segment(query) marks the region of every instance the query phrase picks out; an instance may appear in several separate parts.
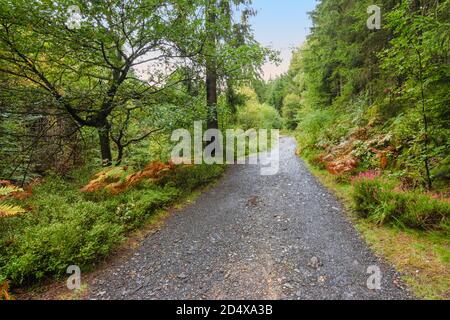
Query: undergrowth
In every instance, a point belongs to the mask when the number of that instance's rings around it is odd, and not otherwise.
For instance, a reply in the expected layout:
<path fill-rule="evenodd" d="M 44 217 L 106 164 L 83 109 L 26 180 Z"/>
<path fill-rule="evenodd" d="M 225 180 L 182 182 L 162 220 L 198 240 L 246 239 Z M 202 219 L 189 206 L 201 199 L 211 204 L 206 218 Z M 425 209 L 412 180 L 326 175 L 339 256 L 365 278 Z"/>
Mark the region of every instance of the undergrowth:
<path fill-rule="evenodd" d="M 215 179 L 223 173 L 224 166 L 214 166 L 201 165 L 178 168 L 156 183 L 145 180 L 117 195 L 113 195 L 105 190 L 89 193 L 80 193 L 80 189 L 89 179 L 89 175 L 85 173 L 70 183 L 65 179 L 54 176 L 47 177 L 44 182 L 34 188 L 32 196 L 19 203 L 29 211 L 22 215 L 0 219 L 0 283 L 8 280 L 12 286 L 19 286 L 33 284 L 50 277 L 58 277 L 64 275 L 69 265 L 77 265 L 83 270 L 89 270 L 94 264 L 110 254 L 125 238 L 129 232 L 142 226 L 157 210 L 170 205 L 183 196 Z M 9 203 L 14 204 L 16 200 L 12 199 Z"/>
<path fill-rule="evenodd" d="M 417 191 L 398 191 L 394 190 L 395 185 L 393 183 L 381 178 L 371 179 L 357 179 L 353 184 L 353 198 L 355 209 L 361 216 L 370 220 L 378 224 L 392 223 L 409 228 L 424 230 L 436 230 L 444 232 L 450 236 L 450 203 L 445 201 L 431 198 L 429 195 L 421 193 Z"/>

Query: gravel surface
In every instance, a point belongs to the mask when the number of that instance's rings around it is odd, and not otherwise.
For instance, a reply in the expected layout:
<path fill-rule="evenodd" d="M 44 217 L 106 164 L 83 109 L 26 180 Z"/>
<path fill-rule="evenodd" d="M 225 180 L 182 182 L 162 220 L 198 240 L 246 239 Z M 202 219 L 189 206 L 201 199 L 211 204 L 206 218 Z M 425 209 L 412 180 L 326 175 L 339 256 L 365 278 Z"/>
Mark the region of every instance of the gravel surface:
<path fill-rule="evenodd" d="M 340 204 L 333 195 L 314 178 L 305 165 L 295 154 L 296 146 L 294 138 L 282 138 L 280 144 L 281 151 L 280 172 L 274 176 L 261 176 L 259 165 L 232 166 L 218 185 L 200 196 L 195 203 L 173 214 L 159 232 L 145 239 L 130 259 L 118 266 L 107 268 L 90 286 L 90 299 L 302 299 L 409 299 L 410 295 L 401 282 L 396 271 L 374 255 L 346 217 Z M 382 270 L 382 290 L 371 290 L 367 289 L 368 267 L 376 265 Z"/>

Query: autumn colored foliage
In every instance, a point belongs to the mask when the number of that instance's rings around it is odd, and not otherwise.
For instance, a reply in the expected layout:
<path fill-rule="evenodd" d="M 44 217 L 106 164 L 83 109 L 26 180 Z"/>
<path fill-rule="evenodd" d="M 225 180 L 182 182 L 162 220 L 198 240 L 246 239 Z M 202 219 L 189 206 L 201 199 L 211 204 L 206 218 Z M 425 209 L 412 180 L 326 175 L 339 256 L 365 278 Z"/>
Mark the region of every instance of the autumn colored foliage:
<path fill-rule="evenodd" d="M 362 180 L 374 180 L 382 175 L 380 171 L 370 170 L 371 171 L 362 172 L 360 173 L 356 176 L 352 178 L 352 183 L 355 183 Z"/>
<path fill-rule="evenodd" d="M 358 165 L 358 159 L 352 156 L 345 156 L 329 163 L 326 166 L 328 172 L 334 175 L 336 175 L 344 173 L 353 171 Z"/>
<path fill-rule="evenodd" d="M 136 172 L 131 172 L 130 168 L 126 166 L 122 167 L 112 168 L 107 169 L 95 175 L 93 179 L 79 191 L 87 193 L 99 191 L 103 189 L 107 190 L 112 194 L 118 194 L 137 184 L 145 179 L 154 181 L 160 179 L 168 172 L 174 169 L 175 165 L 171 162 L 166 164 L 156 161 L 147 165 L 142 171 Z"/>
<path fill-rule="evenodd" d="M 9 283 L 6 281 L 0 284 L 0 300 L 13 300 L 13 297 L 10 295 L 9 290 Z"/>
<path fill-rule="evenodd" d="M 26 210 L 19 206 L 6 203 L 3 201 L 9 198 L 13 198 L 18 200 L 22 200 L 28 197 L 31 193 L 15 186 L 9 181 L 5 180 L 0 180 L 0 218 L 16 216 L 20 214 L 25 213 Z"/>

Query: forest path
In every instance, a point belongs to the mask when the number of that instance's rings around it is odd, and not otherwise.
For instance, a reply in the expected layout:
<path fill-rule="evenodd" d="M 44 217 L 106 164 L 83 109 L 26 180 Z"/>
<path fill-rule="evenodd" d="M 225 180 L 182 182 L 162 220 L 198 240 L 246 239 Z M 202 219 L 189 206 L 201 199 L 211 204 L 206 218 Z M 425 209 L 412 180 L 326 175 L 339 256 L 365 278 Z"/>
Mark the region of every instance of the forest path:
<path fill-rule="evenodd" d="M 280 140 L 280 172 L 273 176 L 262 176 L 258 165 L 232 166 L 218 185 L 202 194 L 194 203 L 170 216 L 161 230 L 145 239 L 130 259 L 100 273 L 90 286 L 90 299 L 407 299 L 410 294 L 397 286 L 399 276 L 394 269 L 382 262 L 371 252 L 347 218 L 336 198 L 316 180 L 303 163 L 295 154 L 296 144 L 294 138 L 286 137 Z M 382 272 L 382 290 L 367 289 L 367 267 L 376 265 Z"/>

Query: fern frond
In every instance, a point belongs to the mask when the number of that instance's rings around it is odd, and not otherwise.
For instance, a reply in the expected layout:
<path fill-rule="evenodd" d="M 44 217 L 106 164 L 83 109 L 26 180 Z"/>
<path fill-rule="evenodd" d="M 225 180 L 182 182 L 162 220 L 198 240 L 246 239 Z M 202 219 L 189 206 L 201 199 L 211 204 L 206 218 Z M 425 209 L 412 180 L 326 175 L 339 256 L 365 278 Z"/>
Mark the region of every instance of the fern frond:
<path fill-rule="evenodd" d="M 0 283 L 0 300 L 14 300 L 14 299 L 9 292 L 9 285 L 8 281 L 4 281 L 6 282 Z"/>
<path fill-rule="evenodd" d="M 7 185 L 9 186 L 0 187 L 0 196 L 6 196 L 12 193 L 17 192 L 23 192 L 24 190 L 15 186 L 11 185 Z"/>
<path fill-rule="evenodd" d="M 18 206 L 8 205 L 4 204 L 0 204 L 0 217 L 6 217 L 17 216 L 17 215 L 25 213 L 26 211 L 22 208 Z"/>

